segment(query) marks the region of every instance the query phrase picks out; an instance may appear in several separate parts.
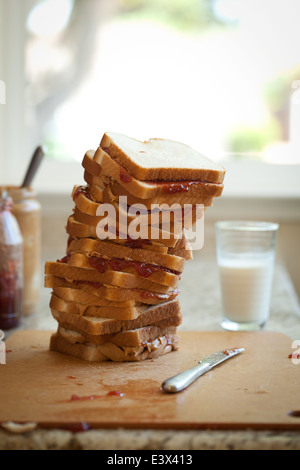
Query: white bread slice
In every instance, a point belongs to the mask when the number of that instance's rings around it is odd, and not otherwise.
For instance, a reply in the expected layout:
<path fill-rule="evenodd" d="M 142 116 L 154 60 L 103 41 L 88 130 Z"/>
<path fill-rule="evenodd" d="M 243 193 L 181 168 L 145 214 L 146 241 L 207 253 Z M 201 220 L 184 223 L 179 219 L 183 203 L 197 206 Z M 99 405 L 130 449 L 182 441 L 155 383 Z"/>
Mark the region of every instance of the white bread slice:
<path fill-rule="evenodd" d="M 58 287 L 75 289 L 79 289 L 85 292 L 104 299 L 116 302 L 134 301 L 151 305 L 155 305 L 175 299 L 178 296 L 179 292 L 178 288 L 165 294 L 157 292 L 152 292 L 137 288 L 131 289 L 127 289 L 119 287 L 106 285 L 102 285 L 102 283 L 83 281 L 74 281 L 51 275 L 46 275 L 44 281 L 44 286 L 52 289 Z"/>
<path fill-rule="evenodd" d="M 176 335 L 171 334 L 167 336 L 160 336 L 154 340 L 134 348 L 130 347 L 121 347 L 109 342 L 98 345 L 89 342 L 70 344 L 65 338 L 59 334 L 56 333 L 51 336 L 50 345 L 50 350 L 53 351 L 69 355 L 79 359 L 91 362 L 101 362 L 105 361 L 124 362 L 138 362 L 148 359 L 153 359 L 168 353 L 177 348 L 178 339 Z"/>
<path fill-rule="evenodd" d="M 103 200 L 103 192 L 105 188 L 102 186 L 98 184 L 99 185 L 95 185 L 91 184 L 93 185 L 88 185 L 89 191 L 91 196 L 95 201 L 102 202 Z"/>
<path fill-rule="evenodd" d="M 85 169 L 84 178 L 87 183 L 91 185 L 98 185 L 102 187 L 115 182 L 127 191 L 133 196 L 143 199 L 147 199 L 163 197 L 168 197 L 172 199 L 174 195 L 188 196 L 189 193 L 193 196 L 192 200 L 195 205 L 197 202 L 197 198 L 202 196 L 211 197 L 217 197 L 221 196 L 223 189 L 223 184 L 219 183 L 209 183 L 205 181 L 196 181 L 192 182 L 179 180 L 175 181 L 158 181 L 141 181 L 127 172 L 123 166 L 100 147 L 94 154 L 93 160 L 91 163 L 91 156 L 86 154 L 82 163 Z"/>
<path fill-rule="evenodd" d="M 74 214 L 68 217 L 65 229 L 71 239 L 91 239 L 96 241 L 100 241 L 112 244 L 114 246 L 133 247 L 134 250 L 136 246 L 137 248 L 158 253 L 165 254 L 168 252 L 168 248 L 175 248 L 179 239 L 181 238 L 169 238 L 153 239 L 153 240 L 137 238 L 138 239 L 122 238 L 114 238 L 114 234 L 113 234 L 105 239 L 98 238 L 97 225 L 82 223 L 76 220 L 77 215 Z M 119 236 L 117 233 L 116 237 Z"/>
<path fill-rule="evenodd" d="M 156 227 L 160 229 L 159 238 L 169 237 L 169 233 L 178 239 L 182 237 L 182 233 L 184 228 L 190 229 L 195 222 L 203 217 L 206 208 L 203 201 L 199 201 L 199 204 L 195 205 L 191 204 L 183 206 L 176 204 L 171 205 L 167 204 L 152 204 L 149 210 L 140 200 L 141 205 L 137 202 L 132 205 L 128 205 L 126 199 L 122 197 L 116 196 L 112 193 L 110 186 L 107 186 L 104 190 L 102 195 L 104 204 L 111 204 L 114 206 L 118 221 L 120 217 L 127 222 L 126 229 L 128 233 L 129 224 L 134 222 L 139 214 L 139 225 L 147 228 L 148 239 L 154 237 L 149 227 Z M 213 198 L 202 198 L 202 200 L 208 199 L 212 202 Z"/>
<path fill-rule="evenodd" d="M 79 238 L 88 238 L 95 239 L 112 243 L 115 245 L 129 246 L 134 247 L 144 248 L 150 251 L 154 251 L 162 253 L 166 253 L 169 247 L 175 247 L 178 241 L 182 237 L 176 238 L 173 235 L 159 229 L 155 233 L 155 237 L 157 234 L 159 238 L 149 239 L 138 238 L 134 239 L 127 236 L 122 236 L 123 231 L 120 231 L 118 226 L 111 225 L 111 230 L 105 239 L 98 238 L 99 233 L 97 229 L 98 219 L 100 219 L 95 216 L 92 224 L 83 223 L 77 220 L 79 211 L 68 217 L 67 223 L 65 228 L 70 237 L 74 239 Z M 151 230 L 150 226 L 148 232 L 151 236 Z M 102 231 L 100 231 L 101 238 L 103 235 Z M 84 216 L 79 218 L 83 220 Z"/>
<path fill-rule="evenodd" d="M 109 300 L 103 297 L 99 297 L 98 295 L 94 295 L 81 289 L 53 286 L 53 293 L 58 297 L 68 302 L 72 302 L 84 304 L 93 305 L 104 307 L 123 309 L 133 309 L 139 307 L 143 304 L 134 300 L 115 301 Z"/>
<path fill-rule="evenodd" d="M 105 185 L 110 183 L 110 175 L 106 176 L 104 174 L 98 161 L 94 159 L 95 152 L 96 151 L 91 149 L 87 151 L 86 152 L 82 161 L 82 166 L 87 173 L 92 176 L 101 176 L 102 180 L 101 178 L 102 185 L 106 184 Z"/>
<path fill-rule="evenodd" d="M 180 326 L 182 319 L 182 315 L 179 302 L 177 299 L 172 301 L 166 302 L 146 308 L 136 319 L 120 320 L 109 318 L 104 318 L 75 314 L 70 312 L 51 309 L 52 315 L 62 327 L 71 329 L 83 334 L 98 335 L 108 335 L 117 333 L 122 331 L 133 330 L 139 328 L 158 324 L 163 327 L 170 326 Z"/>
<path fill-rule="evenodd" d="M 170 211 L 165 211 L 166 217 L 162 223 L 161 219 L 153 219 L 151 215 L 146 212 L 143 216 L 143 220 L 139 220 L 133 215 L 127 214 L 127 205 L 125 209 L 115 201 L 112 201 L 110 197 L 111 193 L 107 186 L 108 196 L 105 203 L 114 206 L 113 218 L 110 221 L 111 230 L 117 233 L 130 233 L 130 225 L 135 219 L 139 226 L 143 222 L 143 228 L 147 235 L 143 238 L 152 239 L 160 242 L 167 246 L 175 246 L 178 239 L 182 237 L 182 227 L 190 228 L 186 223 L 190 225 L 192 220 L 194 222 L 198 216 L 198 212 L 196 215 L 192 214 L 192 219 L 179 218 L 179 213 L 177 218 L 178 223 L 175 227 L 174 220 L 174 215 L 171 211 L 169 218 L 166 214 Z M 97 216 L 97 211 L 101 204 L 94 201 L 87 195 L 87 191 L 84 187 L 84 192 L 78 192 L 78 188 L 76 185 L 73 190 L 73 195 L 78 194 L 74 199 L 75 205 L 79 212 L 94 218 L 91 227 L 77 227 L 77 224 L 72 223 L 74 220 L 74 216 L 70 216 L 68 220 L 67 233 L 75 237 L 80 237 L 80 235 L 76 235 L 76 228 L 84 230 L 84 233 L 89 233 L 92 235 L 84 235 L 96 238 L 97 233 L 96 228 L 101 221 L 108 224 L 107 213 L 103 205 L 103 216 Z M 119 219 L 123 222 L 124 226 L 119 226 Z M 199 216 L 203 216 L 202 211 Z"/>
<path fill-rule="evenodd" d="M 128 172 L 138 180 L 149 181 L 201 180 L 205 182 L 222 183 L 224 179 L 225 173 L 224 168 L 204 156 L 190 147 L 182 143 L 170 140 L 162 139 L 151 139 L 147 142 L 142 142 L 119 133 L 106 132 L 103 136 L 99 146 L 123 166 Z"/>
<path fill-rule="evenodd" d="M 69 252 L 80 252 L 91 256 L 93 254 L 109 258 L 121 258 L 143 262 L 147 264 L 153 264 L 158 266 L 162 266 L 173 271 L 180 273 L 182 273 L 186 262 L 185 258 L 172 254 L 157 253 L 143 249 L 120 246 L 106 241 L 96 240 L 89 238 L 84 239 L 76 239 L 72 240 L 69 246 Z"/>
<path fill-rule="evenodd" d="M 111 269 L 120 272 L 124 272 L 144 277 L 153 282 L 165 285 L 169 287 L 176 288 L 179 280 L 179 275 L 163 268 L 159 266 L 131 260 L 118 258 L 110 258 L 95 256 L 88 256 L 85 254 L 76 252 L 72 252 L 68 257 L 67 264 L 70 266 L 80 267 L 90 269 L 96 269 L 99 267 L 101 273 Z"/>
<path fill-rule="evenodd" d="M 210 196 L 199 194 L 195 195 L 193 191 L 183 192 L 165 193 L 162 189 L 161 191 L 157 190 L 155 194 L 150 198 L 144 199 L 131 194 L 128 190 L 113 180 L 110 185 L 110 188 L 115 197 L 126 196 L 127 200 L 129 206 L 137 204 L 143 204 L 147 209 L 151 209 L 155 205 L 160 205 L 167 204 L 170 206 L 177 204 L 183 207 L 188 204 L 191 205 L 202 204 L 206 207 L 212 206 L 214 197 L 217 197 L 221 194 Z M 100 193 L 101 189 L 100 185 L 90 184 L 89 186 L 91 194 L 95 197 L 99 197 L 99 201 L 104 195 Z"/>
<path fill-rule="evenodd" d="M 81 211 L 91 215 L 96 215 L 97 210 L 99 206 L 99 204 L 103 201 L 95 201 L 92 197 L 89 190 L 88 186 L 78 185 L 74 185 L 71 196 L 76 205 Z"/>
<path fill-rule="evenodd" d="M 122 247 L 134 249 L 142 249 L 146 251 L 150 251 L 162 254 L 170 254 L 189 260 L 193 259 L 193 253 L 192 248 L 185 234 L 183 234 L 183 237 L 177 240 L 175 247 L 169 247 L 160 245 L 154 241 L 138 239 L 136 240 L 127 239 L 127 240 L 122 239 L 108 240 L 102 241 L 105 243 L 112 246 L 117 247 Z M 73 237 L 70 235 L 68 240 L 67 247 L 67 253 L 71 242 L 81 237 Z M 75 210 L 73 221 L 77 216 L 76 211 Z M 84 238 L 95 238 L 93 237 L 83 237 Z"/>
<path fill-rule="evenodd" d="M 59 334 L 67 341 L 72 344 L 90 342 L 96 344 L 102 344 L 108 341 L 122 347 L 132 347 L 130 348 L 138 347 L 142 345 L 145 346 L 147 342 L 155 340 L 159 336 L 163 336 L 176 334 L 176 326 L 170 326 L 162 327 L 158 324 L 131 330 L 124 331 L 110 335 L 91 335 L 87 333 L 83 334 L 74 330 L 68 329 L 58 325 L 57 332 Z"/>
<path fill-rule="evenodd" d="M 86 154 L 82 164 L 85 169 L 84 175 L 84 179 L 88 184 L 95 199 L 101 201 L 101 192 L 105 187 L 109 185 L 115 195 L 126 195 L 130 204 L 136 204 L 139 200 L 150 208 L 152 204 L 158 204 L 167 203 L 171 205 L 175 203 L 188 204 L 199 204 L 203 203 L 207 206 L 212 205 L 212 201 L 213 197 L 221 197 L 225 185 L 198 181 L 152 182 L 139 181 L 131 176 L 127 176 L 127 180 L 121 177 L 125 170 L 108 155 L 102 149 L 98 149 L 96 156 L 97 160 L 102 162 L 104 169 L 102 168 L 101 164 Z"/>
<path fill-rule="evenodd" d="M 96 227 L 97 223 L 97 218 L 81 212 L 75 207 L 73 215 L 69 216 L 66 227 L 66 230 L 69 235 L 69 239 L 70 241 L 77 238 L 88 238 L 97 239 Z M 134 239 L 128 238 L 108 238 L 104 241 L 115 246 L 120 246 L 129 247 L 133 249 L 139 248 L 140 249 L 144 249 L 148 251 L 154 251 L 158 253 L 167 254 L 169 246 L 163 244 L 156 240 Z M 171 240 L 168 244 L 175 250 L 177 244 L 180 239 L 176 240 Z M 187 243 L 187 245 L 187 251 L 189 248 Z"/>
<path fill-rule="evenodd" d="M 153 238 L 158 240 L 171 238 L 179 239 L 182 235 L 183 228 L 189 229 L 198 219 L 203 217 L 204 213 L 204 206 L 202 203 L 198 205 L 198 211 L 195 206 L 189 205 L 183 208 L 179 205 L 171 206 L 167 204 L 154 206 L 149 211 L 143 204 L 140 215 L 136 213 L 137 206 L 128 206 L 125 201 L 114 195 L 108 185 L 102 192 L 102 202 L 94 201 L 88 187 L 78 186 L 74 186 L 72 195 L 76 208 L 81 212 L 94 218 L 96 225 L 102 221 L 107 223 L 107 211 L 105 205 L 113 206 L 113 218 L 109 224 L 114 227 L 121 233 L 129 233 L 130 226 L 135 220 L 139 227 L 143 226 L 147 235 L 142 237 L 149 239 Z M 103 215 L 100 216 L 98 210 L 103 207 Z M 213 198 L 203 198 L 207 200 Z"/>
<path fill-rule="evenodd" d="M 167 204 L 170 206 L 177 204 L 183 207 L 186 205 L 204 204 L 205 208 L 213 205 L 213 200 L 215 196 L 196 196 L 190 193 L 158 194 L 158 193 L 150 198 L 144 199 L 132 194 L 126 189 L 116 182 L 112 180 L 109 186 L 112 193 L 116 199 L 123 195 L 127 197 L 128 206 L 132 206 L 138 204 L 143 204 L 148 210 L 154 206 Z M 103 192 L 106 188 L 102 186 L 100 178 L 89 175 L 85 171 L 85 180 L 88 184 L 89 191 L 93 199 L 96 201 L 103 202 Z"/>
<path fill-rule="evenodd" d="M 102 171 L 98 174 L 97 172 L 97 176 L 91 173 L 87 170 L 85 170 L 84 173 L 84 180 L 90 188 L 90 186 L 98 186 L 102 191 L 106 185 L 111 184 L 112 181 L 114 181 L 113 179 L 104 175 L 103 171 Z M 101 169 L 100 165 L 99 168 Z"/>
<path fill-rule="evenodd" d="M 108 270 L 101 274 L 98 270 L 92 268 L 88 269 L 83 267 L 71 266 L 64 262 L 53 262 L 49 261 L 45 263 L 45 274 L 63 278 L 67 280 L 76 281 L 83 281 L 99 283 L 106 285 L 120 287 L 126 289 L 141 289 L 152 292 L 165 294 L 169 292 L 170 288 L 155 282 L 149 281 L 137 275 L 118 271 Z"/>
<path fill-rule="evenodd" d="M 169 247 L 168 250 L 168 254 L 170 254 L 183 258 L 187 260 L 192 260 L 193 258 L 193 251 L 190 243 L 185 234 L 183 234 L 183 237 L 177 241 L 177 243 L 175 247 Z"/>
<path fill-rule="evenodd" d="M 73 238 L 91 238 L 96 239 L 97 237 L 97 231 L 96 229 L 97 225 L 91 225 L 79 222 L 75 219 L 74 215 L 72 215 L 68 217 L 66 226 L 65 228 L 67 233 Z"/>
<path fill-rule="evenodd" d="M 80 302 L 67 301 L 57 296 L 56 294 L 52 293 L 50 301 L 50 308 L 59 311 L 70 313 L 76 315 L 82 315 L 92 317 L 108 318 L 112 319 L 121 320 L 130 320 L 136 318 L 147 308 L 147 304 L 141 304 L 130 307 L 120 308 L 121 307 L 101 306 L 96 301 L 94 305 L 79 303 Z"/>

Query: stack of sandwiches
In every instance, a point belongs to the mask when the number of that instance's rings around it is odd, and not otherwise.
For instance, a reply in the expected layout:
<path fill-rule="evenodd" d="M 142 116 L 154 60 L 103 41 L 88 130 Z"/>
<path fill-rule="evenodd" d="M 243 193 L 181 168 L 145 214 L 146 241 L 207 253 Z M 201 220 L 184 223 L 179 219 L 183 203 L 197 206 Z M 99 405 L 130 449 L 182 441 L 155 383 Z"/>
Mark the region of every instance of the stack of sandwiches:
<path fill-rule="evenodd" d="M 205 209 L 212 205 L 213 199 L 222 195 L 225 170 L 184 144 L 164 139 L 151 139 L 147 142 L 142 142 L 117 133 L 105 133 L 97 150 L 88 150 L 83 159 L 85 186 L 75 186 L 71 194 L 75 205 L 72 215 L 68 219 L 66 229 L 69 236 L 65 256 L 55 262 L 47 262 L 45 266 L 45 286 L 52 289 L 50 304 L 52 315 L 58 323 L 57 331 L 51 336 L 50 349 L 89 361 L 139 361 L 160 356 L 178 347 L 177 327 L 183 322 L 178 296 L 178 285 L 186 261 L 192 259 L 192 249 L 186 233 L 204 214 Z"/>

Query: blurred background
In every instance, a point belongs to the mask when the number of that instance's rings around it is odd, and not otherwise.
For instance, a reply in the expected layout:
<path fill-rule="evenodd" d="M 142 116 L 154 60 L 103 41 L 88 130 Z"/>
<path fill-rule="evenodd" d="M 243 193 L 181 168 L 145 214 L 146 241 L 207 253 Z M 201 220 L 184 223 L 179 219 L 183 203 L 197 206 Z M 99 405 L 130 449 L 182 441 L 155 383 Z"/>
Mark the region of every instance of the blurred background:
<path fill-rule="evenodd" d="M 0 184 L 20 184 L 34 148 L 40 144 L 46 146 L 46 156 L 35 182 L 43 207 L 44 218 L 58 216 L 63 220 L 72 205 L 66 195 L 70 195 L 73 185 L 83 182 L 83 172 L 80 163 L 86 150 L 97 147 L 104 131 L 121 132 L 142 140 L 152 137 L 169 138 L 184 142 L 224 165 L 227 171 L 223 196 L 208 213 L 208 222 L 223 218 L 241 218 L 270 219 L 281 223 L 280 252 L 300 293 L 300 282 L 298 242 L 300 235 L 300 57 L 299 0 L 154 0 L 0 0 Z M 214 238 L 208 227 L 208 242 Z"/>

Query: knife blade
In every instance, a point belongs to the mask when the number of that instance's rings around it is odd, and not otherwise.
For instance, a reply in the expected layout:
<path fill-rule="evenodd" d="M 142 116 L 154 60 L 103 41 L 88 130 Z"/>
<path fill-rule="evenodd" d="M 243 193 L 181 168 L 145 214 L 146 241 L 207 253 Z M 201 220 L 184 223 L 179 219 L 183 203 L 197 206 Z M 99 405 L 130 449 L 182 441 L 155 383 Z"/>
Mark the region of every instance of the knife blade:
<path fill-rule="evenodd" d="M 176 393 L 181 391 L 187 388 L 191 384 L 198 378 L 214 367 L 220 364 L 230 358 L 239 354 L 245 350 L 245 348 L 231 348 L 216 352 L 200 360 L 198 365 L 194 367 L 179 373 L 167 379 L 163 382 L 161 386 L 164 391 L 171 393 Z"/>

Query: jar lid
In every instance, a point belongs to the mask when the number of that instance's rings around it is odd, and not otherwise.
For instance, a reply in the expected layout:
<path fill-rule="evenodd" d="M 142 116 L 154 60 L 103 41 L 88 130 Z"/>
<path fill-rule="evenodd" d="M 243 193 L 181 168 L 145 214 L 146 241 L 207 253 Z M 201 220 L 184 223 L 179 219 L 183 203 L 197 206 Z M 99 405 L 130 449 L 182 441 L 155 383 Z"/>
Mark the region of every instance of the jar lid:
<path fill-rule="evenodd" d="M 3 188 L 1 193 L 0 200 L 0 208 L 1 212 L 4 211 L 12 211 L 13 203 L 13 202 L 12 198 L 8 195 L 6 190 L 4 189 Z"/>
<path fill-rule="evenodd" d="M 29 198 L 34 198 L 36 197 L 36 193 L 34 189 L 28 186 L 27 187 L 13 186 L 0 186 L 0 193 L 1 195 L 1 191 L 6 191 L 8 195 L 12 198 L 14 202 Z"/>

